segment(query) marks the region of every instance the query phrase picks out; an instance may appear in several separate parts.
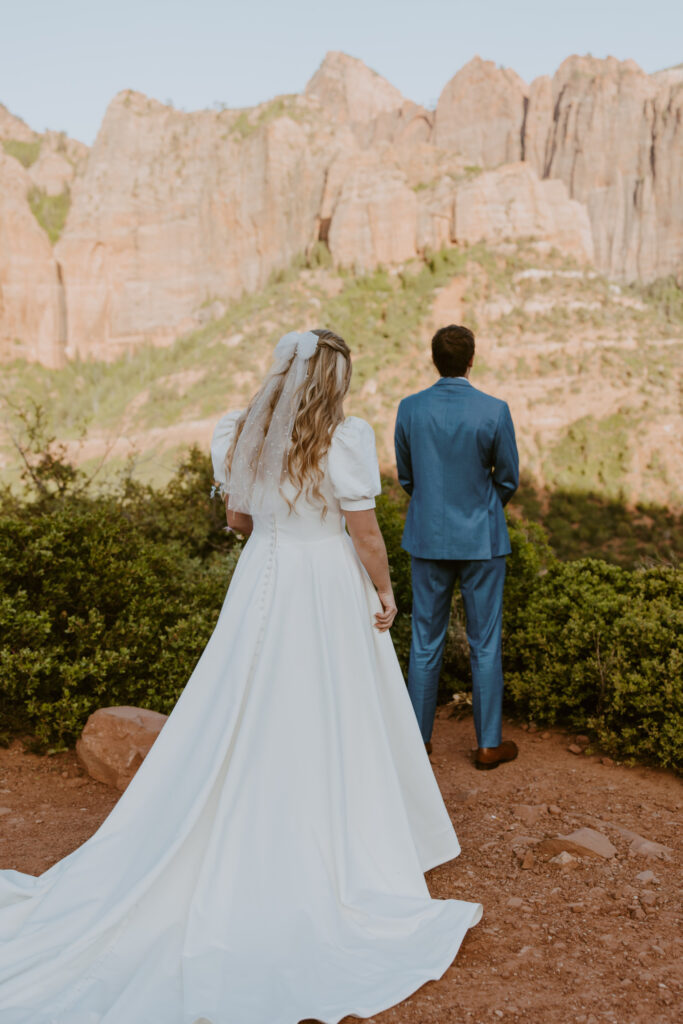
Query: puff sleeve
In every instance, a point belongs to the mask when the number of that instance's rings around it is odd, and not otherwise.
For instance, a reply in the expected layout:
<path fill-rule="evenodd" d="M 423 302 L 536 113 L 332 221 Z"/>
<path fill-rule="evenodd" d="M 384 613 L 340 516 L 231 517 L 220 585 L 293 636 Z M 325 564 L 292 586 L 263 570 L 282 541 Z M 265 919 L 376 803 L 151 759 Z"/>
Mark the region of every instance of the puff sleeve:
<path fill-rule="evenodd" d="M 342 509 L 346 511 L 367 510 L 375 507 L 375 496 L 381 494 L 381 484 L 374 432 L 371 426 L 365 421 L 356 417 L 348 417 L 334 432 L 328 455 L 328 471 L 333 492 L 339 501 Z"/>
<path fill-rule="evenodd" d="M 237 422 L 242 414 L 242 410 L 229 412 L 219 420 L 214 430 L 211 443 L 211 455 L 215 482 L 219 485 L 219 489 L 222 494 L 228 494 L 229 480 L 225 462 L 225 458 L 234 437 Z"/>

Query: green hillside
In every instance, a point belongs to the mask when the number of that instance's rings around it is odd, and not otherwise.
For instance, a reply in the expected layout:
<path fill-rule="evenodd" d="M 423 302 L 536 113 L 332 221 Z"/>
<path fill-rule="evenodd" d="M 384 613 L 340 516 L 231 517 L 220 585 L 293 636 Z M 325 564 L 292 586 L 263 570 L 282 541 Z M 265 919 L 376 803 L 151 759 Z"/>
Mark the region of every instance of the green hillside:
<path fill-rule="evenodd" d="M 514 416 L 526 483 L 519 501 L 526 511 L 552 523 L 563 553 L 605 550 L 615 559 L 668 558 L 678 549 L 675 509 L 680 508 L 683 458 L 675 442 L 681 427 L 677 401 L 683 322 L 681 292 L 672 281 L 622 288 L 554 251 L 545 252 L 531 240 L 490 249 L 482 246 L 444 250 L 408 264 L 359 277 L 330 268 L 324 246 L 273 278 L 261 292 L 230 302 L 211 296 L 197 313 L 198 328 L 165 348 L 148 344 L 109 363 L 76 361 L 57 371 L 19 361 L 4 367 L 5 428 L 0 440 L 0 471 L 7 482 L 16 481 L 19 461 L 9 433 L 20 431 L 19 418 L 32 402 L 43 408 L 55 435 L 87 470 L 98 467 L 102 482 L 133 456 L 137 478 L 162 485 L 173 473 L 179 453 L 194 441 L 206 448 L 214 421 L 228 408 L 242 407 L 258 384 L 278 336 L 288 330 L 327 325 L 346 337 L 354 353 L 354 375 L 347 411 L 366 417 L 376 429 L 381 463 L 389 475 L 393 472 L 392 433 L 396 406 L 401 397 L 434 381 L 428 344 L 435 327 L 457 319 L 474 327 L 478 346 L 472 383 L 509 401 Z"/>

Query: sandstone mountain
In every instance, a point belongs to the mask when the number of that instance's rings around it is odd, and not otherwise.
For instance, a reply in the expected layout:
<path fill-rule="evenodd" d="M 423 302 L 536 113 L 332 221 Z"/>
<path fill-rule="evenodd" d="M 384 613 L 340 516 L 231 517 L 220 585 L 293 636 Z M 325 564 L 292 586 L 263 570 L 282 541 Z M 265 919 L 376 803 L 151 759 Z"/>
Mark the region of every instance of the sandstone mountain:
<path fill-rule="evenodd" d="M 29 357 L 56 367 L 72 356 L 110 359 L 146 340 L 163 345 L 201 322 L 203 307 L 261 289 L 272 275 L 318 245 L 327 246 L 334 264 L 361 271 L 408 260 L 428 250 L 532 237 L 613 278 L 629 281 L 683 274 L 683 69 L 647 75 L 635 63 L 570 56 L 552 78 L 542 77 L 527 85 L 512 71 L 475 57 L 447 83 L 433 112 L 405 99 L 392 85 L 352 57 L 331 52 L 301 95 L 283 96 L 251 109 L 185 113 L 128 90 L 112 100 L 91 151 L 58 133 L 39 135 L 0 106 L 0 355 Z"/>

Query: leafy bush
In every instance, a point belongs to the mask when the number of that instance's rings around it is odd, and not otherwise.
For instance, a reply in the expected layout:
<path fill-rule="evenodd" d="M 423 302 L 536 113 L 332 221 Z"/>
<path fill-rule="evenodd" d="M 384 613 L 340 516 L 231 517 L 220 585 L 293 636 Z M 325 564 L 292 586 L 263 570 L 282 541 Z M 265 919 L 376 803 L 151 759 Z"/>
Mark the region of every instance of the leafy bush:
<path fill-rule="evenodd" d="M 508 524 L 512 551 L 507 561 L 503 620 L 504 636 L 523 630 L 526 605 L 541 583 L 547 567 L 555 560 L 544 532 L 537 524 L 509 519 Z M 456 587 L 451 618 L 448 631 L 440 687 L 440 700 L 445 700 L 455 692 L 470 690 L 472 685 L 464 606 Z"/>
<path fill-rule="evenodd" d="M 262 127 L 283 116 L 287 116 L 294 120 L 301 120 L 302 112 L 297 105 L 295 95 L 283 95 L 275 99 L 263 107 L 257 114 L 251 109 L 243 110 L 232 124 L 230 131 L 242 139 L 246 139 L 258 131 Z"/>
<path fill-rule="evenodd" d="M 515 498 L 513 512 L 540 523 L 546 532 L 554 554 L 561 559 L 595 557 L 629 568 L 660 563 L 677 564 L 683 555 L 683 519 L 677 510 L 659 505 L 639 503 L 635 508 L 622 499 L 611 498 L 603 493 L 558 489 L 546 494 L 539 493 L 531 480 L 524 480 Z"/>
<path fill-rule="evenodd" d="M 512 553 L 508 559 L 504 605 L 504 640 L 505 703 L 508 712 L 540 723 L 562 725 L 590 733 L 602 748 L 618 756 L 645 761 L 680 770 L 683 757 L 683 571 L 663 565 L 630 571 L 597 559 L 561 562 L 553 554 L 543 530 L 535 524 L 509 519 Z M 387 495 L 379 502 L 378 515 L 388 548 L 399 612 L 392 634 L 403 669 L 407 671 L 410 642 L 410 559 L 400 548 L 403 503 Z M 460 597 L 456 593 L 447 639 L 440 685 L 440 699 L 472 688 L 464 611 Z"/>
<path fill-rule="evenodd" d="M 27 197 L 31 209 L 37 221 L 47 234 L 51 243 L 55 244 L 62 232 L 70 209 L 71 195 L 67 185 L 62 192 L 56 195 L 51 195 L 36 186 L 30 189 Z"/>
<path fill-rule="evenodd" d="M 215 561 L 201 570 L 180 542 L 149 539 L 114 501 L 78 500 L 18 521 L 3 517 L 0 521 L 0 572 L 3 578 L 0 617 L 2 628 L 0 707 L 4 716 L 29 723 L 40 740 L 62 743 L 74 742 L 90 712 L 103 705 L 132 704 L 170 712 L 213 629 L 229 573 Z"/>
<path fill-rule="evenodd" d="M 574 562 L 555 562 L 529 594 L 521 615 L 506 632 L 505 656 L 508 703 L 517 712 L 543 723 L 560 723 L 592 732 L 604 749 L 626 757 L 633 757 L 680 769 L 683 759 L 683 574 L 674 568 L 662 567 L 631 572 L 592 558 Z"/>
<path fill-rule="evenodd" d="M 42 744 L 72 745 L 93 709 L 112 704 L 131 704 L 170 712 L 212 632 L 239 550 L 239 542 L 223 531 L 223 503 L 210 501 L 211 464 L 207 456 L 193 449 L 163 491 L 144 486 L 124 475 L 108 492 L 96 494 L 81 470 L 73 468 L 39 427 L 29 431 L 29 450 L 25 452 L 25 495 L 0 494 L 0 738 L 18 730 L 32 732 Z M 633 572 L 595 559 L 558 562 L 539 526 L 511 519 L 512 553 L 508 561 L 504 614 L 504 660 L 507 710 L 542 723 L 561 724 L 592 733 L 603 748 L 621 756 L 680 768 L 683 743 L 683 574 L 675 568 L 658 566 Z M 387 546 L 399 613 L 391 633 L 404 671 L 409 657 L 411 610 L 410 557 L 400 548 L 406 502 L 395 481 L 385 480 L 384 494 L 378 501 L 378 517 Z M 442 697 L 471 685 L 462 603 L 456 594 L 442 673 Z"/>
<path fill-rule="evenodd" d="M 683 320 L 683 291 L 674 276 L 657 279 L 645 285 L 634 284 L 630 286 L 630 292 L 641 299 L 649 306 L 654 309 L 659 317 L 678 331 Z"/>
<path fill-rule="evenodd" d="M 124 478 L 116 490 L 104 495 L 91 494 L 77 469 L 65 485 L 64 467 L 58 458 L 44 454 L 30 466 L 34 500 L 19 499 L 5 492 L 0 505 L 0 718 L 3 730 L 30 730 L 43 744 L 73 744 L 90 713 L 102 705 L 132 704 L 170 713 L 214 627 L 238 552 L 236 540 L 222 531 L 223 509 L 208 499 L 211 476 L 209 460 L 194 450 L 164 490 L 157 492 Z M 48 462 L 59 469 L 57 487 L 43 465 Z"/>
<path fill-rule="evenodd" d="M 42 140 L 38 139 L 34 141 L 27 141 L 12 139 L 6 139 L 2 141 L 2 145 L 5 152 L 19 161 L 27 170 L 37 160 L 41 150 Z"/>
<path fill-rule="evenodd" d="M 398 612 L 391 631 L 393 641 L 404 675 L 407 675 L 411 638 L 411 608 L 412 600 L 411 577 L 411 563 L 409 554 L 401 548 L 401 540 L 407 503 L 404 493 L 395 482 L 387 478 L 383 480 L 383 494 L 377 499 L 377 519 L 386 544 L 392 581 Z"/>

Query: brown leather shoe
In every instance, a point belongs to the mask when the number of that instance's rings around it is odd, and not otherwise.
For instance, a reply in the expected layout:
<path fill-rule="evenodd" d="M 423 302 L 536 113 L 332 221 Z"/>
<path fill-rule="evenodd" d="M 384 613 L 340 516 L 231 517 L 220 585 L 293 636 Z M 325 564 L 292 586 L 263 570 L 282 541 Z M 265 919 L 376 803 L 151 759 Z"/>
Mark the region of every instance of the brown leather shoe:
<path fill-rule="evenodd" d="M 498 746 L 494 748 L 477 748 L 474 759 L 475 767 L 481 770 L 490 770 L 496 768 L 501 763 L 514 760 L 518 754 L 518 748 L 514 741 L 504 741 Z"/>
<path fill-rule="evenodd" d="M 429 756 L 431 756 L 432 752 L 432 745 L 431 741 L 427 741 L 425 744 L 426 751 Z"/>

